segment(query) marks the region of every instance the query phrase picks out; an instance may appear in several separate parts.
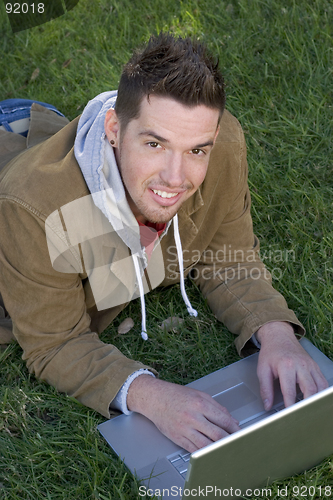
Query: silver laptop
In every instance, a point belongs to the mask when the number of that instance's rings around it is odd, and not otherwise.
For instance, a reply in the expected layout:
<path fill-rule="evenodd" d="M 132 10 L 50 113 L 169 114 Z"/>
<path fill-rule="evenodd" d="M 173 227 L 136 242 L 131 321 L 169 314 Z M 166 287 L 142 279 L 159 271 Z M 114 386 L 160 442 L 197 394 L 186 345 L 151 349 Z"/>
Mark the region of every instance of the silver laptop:
<path fill-rule="evenodd" d="M 268 486 L 270 482 L 301 472 L 316 465 L 333 452 L 333 362 L 322 353 L 307 339 L 301 339 L 301 344 L 320 367 L 329 384 L 329 388 L 304 400 L 299 391 L 298 402 L 288 408 L 284 408 L 282 395 L 277 380 L 275 386 L 275 398 L 272 410 L 265 412 L 261 398 L 258 379 L 256 373 L 258 354 L 250 356 L 187 385 L 211 395 L 233 415 L 240 423 L 241 430 L 190 454 L 169 440 L 144 416 L 134 413 L 129 416 L 121 415 L 99 425 L 98 429 L 115 452 L 141 483 L 139 490 L 140 496 L 180 499 L 201 496 L 214 498 L 227 496 L 231 497 L 251 496 L 254 489 Z"/>

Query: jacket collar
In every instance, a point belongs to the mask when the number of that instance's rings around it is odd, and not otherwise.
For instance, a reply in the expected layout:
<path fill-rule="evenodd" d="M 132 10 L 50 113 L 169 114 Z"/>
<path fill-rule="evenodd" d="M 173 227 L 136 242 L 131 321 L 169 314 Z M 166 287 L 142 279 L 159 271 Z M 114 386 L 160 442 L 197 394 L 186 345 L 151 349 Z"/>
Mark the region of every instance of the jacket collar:
<path fill-rule="evenodd" d="M 178 213 L 188 217 L 190 216 L 198 210 L 204 205 L 204 203 L 201 192 L 201 186 L 200 186 L 193 196 L 190 197 L 181 207 Z"/>

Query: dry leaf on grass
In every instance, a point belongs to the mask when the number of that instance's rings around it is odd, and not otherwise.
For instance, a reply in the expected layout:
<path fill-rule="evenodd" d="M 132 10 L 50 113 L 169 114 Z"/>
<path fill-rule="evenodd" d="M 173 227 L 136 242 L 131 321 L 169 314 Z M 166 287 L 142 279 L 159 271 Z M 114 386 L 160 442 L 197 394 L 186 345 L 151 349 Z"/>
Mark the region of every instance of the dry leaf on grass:
<path fill-rule="evenodd" d="M 62 65 L 63 68 L 67 68 L 70 64 L 72 60 L 73 59 L 69 59 L 65 61 Z"/>
<path fill-rule="evenodd" d="M 33 81 L 39 76 L 40 70 L 39 68 L 36 68 L 33 72 L 30 78 L 30 81 Z"/>

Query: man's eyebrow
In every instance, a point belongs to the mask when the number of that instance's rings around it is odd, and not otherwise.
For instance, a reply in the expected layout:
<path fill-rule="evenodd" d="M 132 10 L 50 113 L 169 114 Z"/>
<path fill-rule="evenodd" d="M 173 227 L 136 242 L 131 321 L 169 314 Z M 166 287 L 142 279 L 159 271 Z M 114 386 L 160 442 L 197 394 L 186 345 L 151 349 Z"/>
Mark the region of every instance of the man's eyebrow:
<path fill-rule="evenodd" d="M 139 133 L 139 136 L 149 136 L 154 138 L 159 142 L 165 143 L 169 143 L 170 141 L 160 136 L 154 132 L 149 130 L 145 131 L 143 131 Z M 209 146 L 213 146 L 214 144 L 215 143 L 211 140 L 204 143 L 200 144 L 199 144 L 191 148 L 192 149 L 200 149 Z"/>
<path fill-rule="evenodd" d="M 193 149 L 198 149 L 203 148 L 209 146 L 213 146 L 214 144 L 214 142 L 212 141 L 207 141 L 207 142 L 200 144 L 192 148 Z"/>
<path fill-rule="evenodd" d="M 140 131 L 139 136 L 150 136 L 156 139 L 157 141 L 165 143 L 169 143 L 170 141 L 158 135 L 154 132 L 150 130 L 145 130 L 141 132 Z"/>

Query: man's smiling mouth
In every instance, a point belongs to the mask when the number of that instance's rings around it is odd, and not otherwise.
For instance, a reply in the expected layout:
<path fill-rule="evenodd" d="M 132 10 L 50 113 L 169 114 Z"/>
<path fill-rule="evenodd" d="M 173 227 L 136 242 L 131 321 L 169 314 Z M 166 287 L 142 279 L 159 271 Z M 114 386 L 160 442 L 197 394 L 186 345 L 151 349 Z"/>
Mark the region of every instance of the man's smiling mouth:
<path fill-rule="evenodd" d="M 153 192 L 163 198 L 172 198 L 178 195 L 180 193 L 170 193 L 158 190 L 152 189 Z"/>

